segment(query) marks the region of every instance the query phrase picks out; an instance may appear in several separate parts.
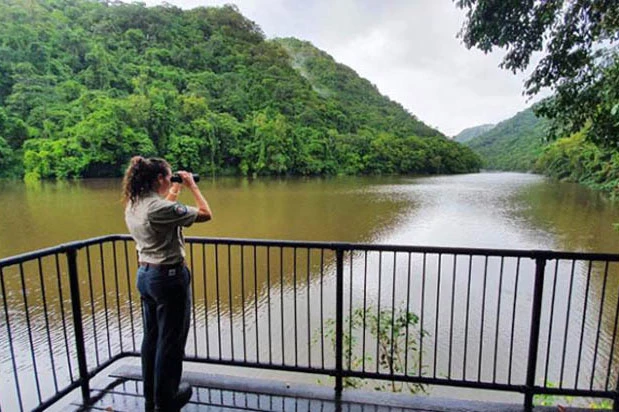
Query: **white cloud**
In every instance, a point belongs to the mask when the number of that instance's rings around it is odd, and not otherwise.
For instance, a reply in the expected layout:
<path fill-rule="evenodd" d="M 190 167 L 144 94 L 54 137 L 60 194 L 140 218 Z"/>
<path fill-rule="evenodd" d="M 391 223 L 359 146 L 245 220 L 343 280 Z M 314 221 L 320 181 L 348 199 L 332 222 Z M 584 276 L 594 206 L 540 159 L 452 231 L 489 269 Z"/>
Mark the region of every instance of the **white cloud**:
<path fill-rule="evenodd" d="M 464 20 L 464 12 L 456 8 L 452 0 L 309 0 L 302 2 L 295 0 L 239 0 L 234 2 L 245 16 L 258 24 L 269 38 L 290 36 L 309 41 L 377 86 L 381 92 L 401 104 L 421 120 L 448 135 L 454 135 L 465 128 L 485 123 L 497 123 L 530 106 L 532 102 L 522 95 L 524 74 L 515 75 L 498 67 L 503 53 L 497 52 L 486 55 L 477 50 L 467 50 L 456 36 Z M 167 0 L 172 4 L 184 8 L 227 4 L 231 1 Z M 146 0 L 147 5 L 160 4 L 159 0 Z"/>

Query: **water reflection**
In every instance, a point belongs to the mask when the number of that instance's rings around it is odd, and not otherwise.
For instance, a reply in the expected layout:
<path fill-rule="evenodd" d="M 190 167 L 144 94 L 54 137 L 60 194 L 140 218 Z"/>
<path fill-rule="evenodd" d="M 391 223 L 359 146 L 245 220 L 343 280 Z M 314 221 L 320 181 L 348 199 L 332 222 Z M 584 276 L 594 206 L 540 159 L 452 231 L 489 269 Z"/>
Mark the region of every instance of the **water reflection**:
<path fill-rule="evenodd" d="M 551 184 L 543 181 L 525 188 L 514 196 L 515 203 L 519 208 L 516 213 L 524 222 L 526 226 L 539 228 L 550 235 L 554 240 L 554 248 L 561 250 L 619 253 L 619 233 L 612 226 L 619 221 L 619 204 L 598 192 L 573 183 L 555 182 Z"/>

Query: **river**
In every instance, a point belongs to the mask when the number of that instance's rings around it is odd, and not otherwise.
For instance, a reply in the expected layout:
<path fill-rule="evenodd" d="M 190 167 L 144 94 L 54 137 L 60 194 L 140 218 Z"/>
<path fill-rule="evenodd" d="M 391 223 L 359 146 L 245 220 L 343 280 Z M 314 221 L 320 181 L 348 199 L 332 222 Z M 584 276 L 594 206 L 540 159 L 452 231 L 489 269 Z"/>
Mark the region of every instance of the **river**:
<path fill-rule="evenodd" d="M 598 193 L 575 184 L 554 182 L 537 175 L 514 173 L 481 173 L 455 176 L 412 177 L 357 177 L 262 179 L 220 178 L 200 181 L 200 186 L 214 213 L 213 222 L 191 226 L 184 234 L 192 236 L 356 242 L 429 246 L 514 249 L 542 249 L 591 252 L 619 253 L 619 233 L 612 227 L 619 219 L 619 206 Z M 29 184 L 0 181 L 0 258 L 62 243 L 106 234 L 126 232 L 120 200 L 120 180 L 114 179 L 91 180 Z M 0 370 L 10 370 L 8 354 L 5 350 L 0 357 Z M 0 341 L 7 341 L 3 318 L 0 324 Z M 179 200 L 191 203 L 191 198 L 185 192 Z M 439 389 L 438 394 L 454 393 Z M 17 289 L 6 293 L 18 295 Z M 18 338 L 27 339 L 27 334 L 23 333 Z M 466 397 L 465 390 L 457 390 Z M 5 376 L 3 382 L 12 382 Z"/>
<path fill-rule="evenodd" d="M 400 243 L 408 245 L 551 249 L 573 251 L 619 252 L 619 233 L 612 228 L 619 220 L 619 206 L 598 193 L 575 184 L 553 182 L 537 175 L 512 173 L 482 173 L 453 176 L 421 177 L 368 177 L 270 179 L 253 180 L 230 178 L 200 181 L 200 186 L 210 203 L 215 219 L 207 224 L 193 226 L 184 232 L 189 236 L 205 236 L 330 241 Z M 120 201 L 120 181 L 111 179 L 61 182 L 45 182 L 28 186 L 22 183 L 0 182 L 0 257 L 5 257 L 65 242 L 113 233 L 126 233 Z M 189 195 L 184 193 L 180 200 L 192 203 Z"/>

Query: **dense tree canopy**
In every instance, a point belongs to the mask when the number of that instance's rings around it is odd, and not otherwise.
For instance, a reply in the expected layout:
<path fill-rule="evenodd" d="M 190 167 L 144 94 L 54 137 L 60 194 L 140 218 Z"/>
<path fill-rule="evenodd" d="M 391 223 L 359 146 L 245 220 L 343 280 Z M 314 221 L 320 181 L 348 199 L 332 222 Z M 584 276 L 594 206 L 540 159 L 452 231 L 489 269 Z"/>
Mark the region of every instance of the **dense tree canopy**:
<path fill-rule="evenodd" d="M 619 147 L 619 5 L 617 0 L 539 0 L 517 1 L 491 0 L 455 0 L 459 7 L 467 10 L 467 20 L 461 32 L 464 43 L 469 47 L 476 47 L 486 52 L 498 47 L 508 50 L 501 65 L 513 71 L 523 70 L 528 67 L 535 52 L 541 52 L 541 59 L 526 83 L 526 92 L 530 95 L 536 94 L 541 88 L 550 87 L 555 93 L 554 97 L 543 102 L 536 112 L 554 120 L 552 131 L 559 136 L 579 131 L 588 124 L 587 135 L 593 141 L 608 146 Z"/>
<path fill-rule="evenodd" d="M 0 4 L 0 175 L 26 175 L 32 178 L 118 176 L 132 154 L 165 156 L 175 166 L 206 174 L 283 175 L 297 174 L 308 175 L 376 173 L 450 173 L 476 171 L 480 159 L 469 149 L 449 140 L 379 93 L 374 86 L 311 45 L 291 39 L 267 40 L 258 25 L 242 16 L 234 6 L 199 8 L 186 11 L 169 5 L 147 8 L 143 4 L 81 0 L 3 0 Z"/>

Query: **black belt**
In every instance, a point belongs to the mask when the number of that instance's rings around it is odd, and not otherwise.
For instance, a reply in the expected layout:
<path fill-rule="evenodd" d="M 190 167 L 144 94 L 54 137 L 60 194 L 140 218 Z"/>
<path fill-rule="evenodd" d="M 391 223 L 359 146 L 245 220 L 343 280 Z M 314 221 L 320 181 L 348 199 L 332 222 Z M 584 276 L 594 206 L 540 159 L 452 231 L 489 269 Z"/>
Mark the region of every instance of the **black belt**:
<path fill-rule="evenodd" d="M 184 260 L 182 261 L 177 263 L 171 264 L 160 264 L 145 262 L 138 262 L 139 266 L 141 267 L 158 269 L 163 270 L 168 270 L 186 266 L 186 264 Z"/>

